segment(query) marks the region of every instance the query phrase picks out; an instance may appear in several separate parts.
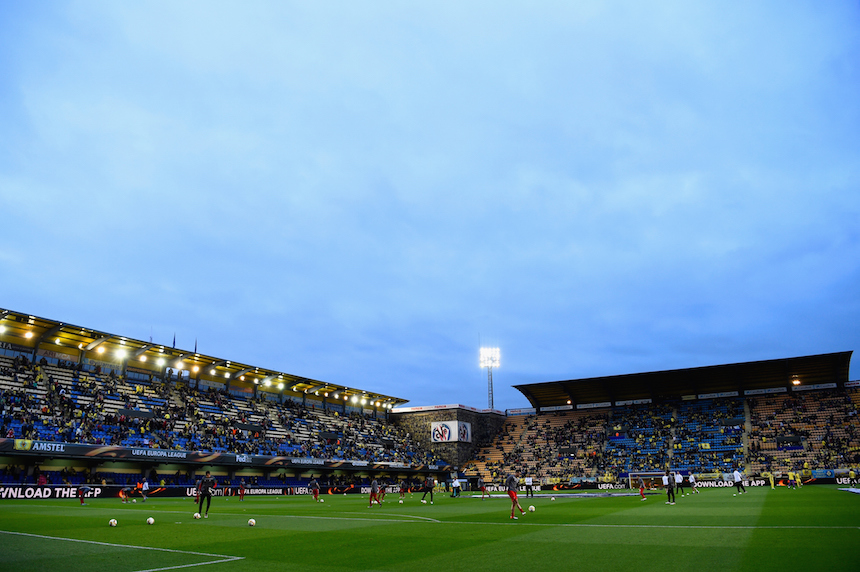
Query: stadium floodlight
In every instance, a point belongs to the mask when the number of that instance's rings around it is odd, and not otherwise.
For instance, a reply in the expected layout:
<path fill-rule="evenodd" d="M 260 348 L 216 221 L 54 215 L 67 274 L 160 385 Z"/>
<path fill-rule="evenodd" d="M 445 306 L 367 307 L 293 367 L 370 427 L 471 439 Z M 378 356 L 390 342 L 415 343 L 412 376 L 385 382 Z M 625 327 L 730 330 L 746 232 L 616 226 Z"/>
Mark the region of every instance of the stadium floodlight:
<path fill-rule="evenodd" d="M 482 347 L 480 350 L 480 367 L 488 369 L 488 404 L 490 409 L 493 409 L 493 390 L 492 371 L 494 367 L 497 368 L 500 366 L 500 349 L 497 347 Z"/>

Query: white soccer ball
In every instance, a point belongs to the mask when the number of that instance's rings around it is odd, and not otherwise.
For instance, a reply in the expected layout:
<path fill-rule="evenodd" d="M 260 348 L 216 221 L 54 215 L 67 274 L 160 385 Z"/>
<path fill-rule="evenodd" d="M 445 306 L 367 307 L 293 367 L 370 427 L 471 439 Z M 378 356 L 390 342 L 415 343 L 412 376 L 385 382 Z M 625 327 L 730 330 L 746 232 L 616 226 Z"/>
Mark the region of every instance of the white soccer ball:
<path fill-rule="evenodd" d="M 132 503 L 136 503 L 136 499 L 132 499 Z"/>
<path fill-rule="evenodd" d="M 555 501 L 556 500 L 555 497 L 551 497 L 551 501 Z"/>
<path fill-rule="evenodd" d="M 252 527 L 253 527 L 257 524 L 256 523 L 255 519 L 252 518 L 248 520 L 248 525 Z"/>
<path fill-rule="evenodd" d="M 200 519 L 201 517 L 200 513 L 194 513 L 193 516 L 194 519 Z"/>
<path fill-rule="evenodd" d="M 117 520 L 115 519 L 110 519 L 109 522 L 109 526 L 112 527 L 116 527 L 117 525 Z"/>
<path fill-rule="evenodd" d="M 737 496 L 737 494 L 733 494 L 733 496 Z"/>
<path fill-rule="evenodd" d="M 532 505 L 531 504 L 528 508 L 528 511 L 531 512 L 535 512 L 535 507 Z"/>
<path fill-rule="evenodd" d="M 426 504 L 428 502 L 424 499 L 422 499 L 421 502 L 422 504 Z"/>
<path fill-rule="evenodd" d="M 320 497 L 319 502 L 323 503 L 325 502 L 323 498 L 321 498 Z"/>
<path fill-rule="evenodd" d="M 398 504 L 403 504 L 404 501 L 402 499 L 398 501 L 400 503 Z"/>
<path fill-rule="evenodd" d="M 152 517 L 148 517 L 146 521 L 148 525 L 153 525 L 155 522 L 154 518 Z"/>

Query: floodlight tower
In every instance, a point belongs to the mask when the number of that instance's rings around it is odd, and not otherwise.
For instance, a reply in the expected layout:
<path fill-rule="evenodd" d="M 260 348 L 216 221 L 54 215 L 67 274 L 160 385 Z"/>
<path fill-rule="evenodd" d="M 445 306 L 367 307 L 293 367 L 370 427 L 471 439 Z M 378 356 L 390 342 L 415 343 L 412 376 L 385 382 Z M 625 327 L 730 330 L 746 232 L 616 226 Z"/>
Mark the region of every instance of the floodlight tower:
<path fill-rule="evenodd" d="M 488 398 L 489 408 L 493 409 L 494 405 L 493 400 L 493 390 L 492 371 L 494 367 L 498 368 L 500 365 L 500 349 L 496 347 L 497 348 L 482 347 L 480 350 L 480 364 L 481 368 L 487 367 L 488 371 Z"/>

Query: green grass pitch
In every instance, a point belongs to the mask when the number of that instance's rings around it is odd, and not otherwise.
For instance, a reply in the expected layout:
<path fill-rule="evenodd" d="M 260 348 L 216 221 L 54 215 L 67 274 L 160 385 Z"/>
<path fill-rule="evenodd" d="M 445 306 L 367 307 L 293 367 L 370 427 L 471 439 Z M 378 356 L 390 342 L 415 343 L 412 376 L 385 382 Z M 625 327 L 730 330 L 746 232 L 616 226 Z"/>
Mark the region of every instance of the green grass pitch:
<path fill-rule="evenodd" d="M 483 500 L 437 495 L 433 506 L 419 504 L 420 495 L 408 495 L 402 506 L 391 493 L 381 507 L 367 508 L 367 497 L 327 495 L 324 503 L 314 503 L 310 497 L 249 497 L 243 502 L 214 497 L 209 519 L 193 520 L 196 505 L 185 499 L 156 499 L 125 506 L 116 499 L 92 500 L 82 508 L 76 500 L 0 501 L 0 571 L 39 571 L 121 572 L 194 569 L 214 572 L 296 570 L 308 572 L 339 570 L 576 570 L 675 571 L 860 570 L 860 496 L 821 485 L 798 490 L 759 488 L 735 497 L 732 489 L 705 489 L 698 495 L 679 497 L 675 506 L 666 506 L 664 496 L 595 498 L 521 498 L 522 506 L 535 505 L 536 511 L 510 521 L 510 503 L 505 497 Z M 120 523 L 114 529 L 107 525 L 112 517 Z M 256 527 L 248 527 L 248 518 L 256 518 Z M 156 520 L 152 527 L 145 522 L 150 515 Z"/>

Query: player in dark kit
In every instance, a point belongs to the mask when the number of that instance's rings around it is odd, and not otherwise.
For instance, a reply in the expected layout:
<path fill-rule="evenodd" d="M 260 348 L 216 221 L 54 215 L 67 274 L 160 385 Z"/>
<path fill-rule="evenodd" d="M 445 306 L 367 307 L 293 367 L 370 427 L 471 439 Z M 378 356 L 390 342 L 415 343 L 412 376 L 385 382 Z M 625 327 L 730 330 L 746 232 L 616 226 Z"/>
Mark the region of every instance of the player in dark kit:
<path fill-rule="evenodd" d="M 319 493 L 320 489 L 319 484 L 315 478 L 313 477 L 308 486 L 312 493 L 315 502 L 319 502 Z"/>
<path fill-rule="evenodd" d="M 667 469 L 662 477 L 663 483 L 665 487 L 667 495 L 667 499 L 666 504 L 675 505 L 674 479 L 669 470 Z"/>
<path fill-rule="evenodd" d="M 85 505 L 86 503 L 84 501 L 84 496 L 92 490 L 89 486 L 83 486 L 78 488 L 78 495 L 80 499 L 80 502 L 81 506 Z"/>
<path fill-rule="evenodd" d="M 430 504 L 433 504 L 433 489 L 435 485 L 435 482 L 433 478 L 428 476 L 424 483 L 424 493 L 421 499 L 423 503 L 428 492 L 430 495 Z"/>
<path fill-rule="evenodd" d="M 479 476 L 477 480 L 477 487 L 481 492 L 482 493 L 481 500 L 484 500 L 486 494 L 488 497 L 487 493 L 485 483 L 482 477 Z"/>
<path fill-rule="evenodd" d="M 383 478 L 379 480 L 380 482 L 378 494 L 378 504 L 381 505 L 384 500 L 386 492 L 387 484 L 387 479 Z"/>
<path fill-rule="evenodd" d="M 203 502 L 206 501 L 206 511 L 204 514 L 204 518 L 208 518 L 208 513 L 211 503 L 211 498 L 214 490 L 217 486 L 216 480 L 210 475 L 210 471 L 206 471 L 204 478 L 200 480 L 200 486 L 198 490 L 199 498 L 199 504 L 198 513 L 203 512 Z"/>
<path fill-rule="evenodd" d="M 401 502 L 405 500 L 405 496 L 407 491 L 407 485 L 405 480 L 401 480 L 399 484 L 399 499 Z"/>
<path fill-rule="evenodd" d="M 241 479 L 239 487 L 239 491 L 240 501 L 243 501 L 246 487 L 244 479 Z"/>

